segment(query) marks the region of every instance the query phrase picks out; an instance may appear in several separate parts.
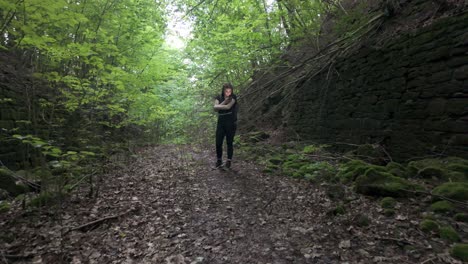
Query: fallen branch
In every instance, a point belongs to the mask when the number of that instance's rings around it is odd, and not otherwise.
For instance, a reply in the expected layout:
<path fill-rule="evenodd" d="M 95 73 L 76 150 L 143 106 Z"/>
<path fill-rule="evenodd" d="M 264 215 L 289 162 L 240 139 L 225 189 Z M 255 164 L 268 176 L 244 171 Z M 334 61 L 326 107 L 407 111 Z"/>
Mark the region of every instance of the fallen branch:
<path fill-rule="evenodd" d="M 86 230 L 86 229 L 102 223 L 103 222 L 120 217 L 129 213 L 135 210 L 135 208 L 133 208 L 131 209 L 126 211 L 126 212 L 119 214 L 105 217 L 76 227 L 71 228 L 71 229 L 66 232 L 67 233 L 71 231 L 79 230 L 82 231 Z"/>

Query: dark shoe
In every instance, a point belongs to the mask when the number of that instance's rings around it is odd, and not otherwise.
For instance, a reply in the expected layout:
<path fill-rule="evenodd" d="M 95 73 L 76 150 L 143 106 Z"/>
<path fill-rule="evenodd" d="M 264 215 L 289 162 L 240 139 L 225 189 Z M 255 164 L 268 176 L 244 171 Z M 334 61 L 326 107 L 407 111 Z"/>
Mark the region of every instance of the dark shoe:
<path fill-rule="evenodd" d="M 217 160 L 216 165 L 215 167 L 218 168 L 222 166 L 222 160 Z"/>
<path fill-rule="evenodd" d="M 230 168 L 231 166 L 231 160 L 227 160 L 225 166 L 226 168 Z"/>

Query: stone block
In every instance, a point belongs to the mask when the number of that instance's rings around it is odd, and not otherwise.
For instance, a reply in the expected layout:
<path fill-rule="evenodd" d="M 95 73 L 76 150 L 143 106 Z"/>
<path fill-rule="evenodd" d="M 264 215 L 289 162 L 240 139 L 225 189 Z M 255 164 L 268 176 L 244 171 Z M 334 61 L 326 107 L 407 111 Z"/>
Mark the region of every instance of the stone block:
<path fill-rule="evenodd" d="M 364 107 L 375 104 L 378 100 L 378 97 L 374 95 L 366 95 L 361 98 L 360 104 L 364 106 Z"/>
<path fill-rule="evenodd" d="M 435 98 L 430 101 L 427 107 L 427 111 L 428 111 L 430 115 L 437 116 L 438 116 L 442 115 L 445 111 L 447 103 L 447 99 L 441 98 Z"/>
<path fill-rule="evenodd" d="M 406 87 L 408 89 L 413 89 L 418 87 L 422 87 L 426 85 L 426 78 L 423 77 L 419 77 L 415 79 L 407 82 Z"/>
<path fill-rule="evenodd" d="M 447 62 L 447 66 L 454 68 L 457 67 L 465 65 L 468 65 L 468 56 L 458 56 L 453 58 L 448 61 Z"/>
<path fill-rule="evenodd" d="M 446 119 L 444 120 L 427 120 L 424 124 L 423 128 L 426 130 L 431 130 L 444 132 L 453 133 L 457 133 L 468 134 L 468 122 L 465 122 L 452 119 Z"/>
<path fill-rule="evenodd" d="M 431 76 L 429 77 L 428 81 L 435 84 L 438 83 L 446 82 L 452 79 L 453 74 L 453 70 L 446 70 L 444 71 L 435 73 Z"/>
<path fill-rule="evenodd" d="M 450 57 L 450 55 L 452 48 L 451 46 L 443 46 L 426 54 L 427 58 L 427 62 L 438 61 L 445 59 Z"/>
<path fill-rule="evenodd" d="M 446 108 L 446 112 L 450 114 L 462 116 L 468 114 L 468 98 L 451 98 L 447 103 Z"/>
<path fill-rule="evenodd" d="M 458 68 L 454 71 L 454 75 L 453 77 L 457 80 L 464 80 L 468 79 L 468 65 L 465 65 Z"/>
<path fill-rule="evenodd" d="M 454 134 L 456 135 L 452 135 L 452 137 L 450 139 L 450 143 L 453 145 L 464 146 L 468 146 L 468 134 Z"/>

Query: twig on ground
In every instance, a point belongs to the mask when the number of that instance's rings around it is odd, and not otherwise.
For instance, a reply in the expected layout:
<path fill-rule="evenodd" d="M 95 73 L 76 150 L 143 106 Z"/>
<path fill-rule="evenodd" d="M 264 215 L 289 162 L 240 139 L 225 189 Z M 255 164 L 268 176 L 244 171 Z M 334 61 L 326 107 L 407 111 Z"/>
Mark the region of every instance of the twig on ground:
<path fill-rule="evenodd" d="M 86 229 L 101 223 L 105 221 L 117 218 L 127 214 L 135 210 L 135 208 L 132 208 L 123 213 L 115 215 L 109 216 L 102 218 L 96 220 L 70 229 L 66 232 L 64 233 L 67 233 L 71 231 L 79 230 L 82 231 Z"/>

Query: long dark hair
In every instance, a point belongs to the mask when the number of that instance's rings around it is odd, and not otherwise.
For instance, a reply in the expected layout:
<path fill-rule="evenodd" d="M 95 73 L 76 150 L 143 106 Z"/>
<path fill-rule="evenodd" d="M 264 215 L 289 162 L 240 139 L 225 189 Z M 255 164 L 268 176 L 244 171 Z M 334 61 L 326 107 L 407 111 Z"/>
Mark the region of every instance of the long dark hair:
<path fill-rule="evenodd" d="M 224 90 L 229 89 L 233 90 L 232 91 L 232 95 L 234 95 L 234 89 L 231 83 L 224 83 L 222 86 L 221 94 L 221 98 L 225 99 L 224 98 Z"/>

